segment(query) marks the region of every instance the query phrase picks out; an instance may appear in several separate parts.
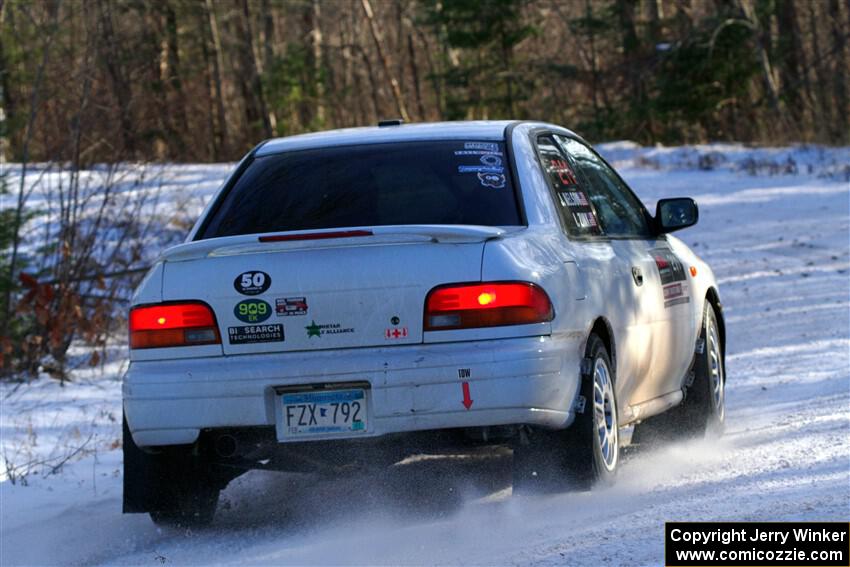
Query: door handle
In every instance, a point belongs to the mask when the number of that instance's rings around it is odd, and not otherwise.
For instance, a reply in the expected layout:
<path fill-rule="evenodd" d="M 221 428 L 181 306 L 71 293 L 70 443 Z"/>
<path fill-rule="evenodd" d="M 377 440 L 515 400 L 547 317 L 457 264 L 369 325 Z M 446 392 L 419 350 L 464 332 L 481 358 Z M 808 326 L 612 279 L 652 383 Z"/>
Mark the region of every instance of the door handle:
<path fill-rule="evenodd" d="M 637 286 L 642 286 L 643 282 L 643 275 L 641 269 L 638 267 L 632 267 L 631 270 L 634 281 Z"/>

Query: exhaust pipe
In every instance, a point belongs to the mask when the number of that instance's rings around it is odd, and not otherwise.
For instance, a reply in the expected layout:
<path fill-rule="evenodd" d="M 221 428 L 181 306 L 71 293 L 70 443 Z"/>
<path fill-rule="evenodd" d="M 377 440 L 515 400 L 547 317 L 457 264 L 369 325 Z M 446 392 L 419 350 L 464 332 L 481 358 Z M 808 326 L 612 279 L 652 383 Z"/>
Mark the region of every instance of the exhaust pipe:
<path fill-rule="evenodd" d="M 233 435 L 225 434 L 217 437 L 214 443 L 214 450 L 219 457 L 226 458 L 230 458 L 236 455 L 238 447 L 238 441 Z"/>

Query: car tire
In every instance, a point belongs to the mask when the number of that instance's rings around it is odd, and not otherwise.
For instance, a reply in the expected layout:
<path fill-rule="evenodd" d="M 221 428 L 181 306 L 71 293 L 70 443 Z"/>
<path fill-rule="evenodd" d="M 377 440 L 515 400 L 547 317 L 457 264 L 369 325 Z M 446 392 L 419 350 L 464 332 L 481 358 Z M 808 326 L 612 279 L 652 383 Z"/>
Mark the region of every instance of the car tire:
<path fill-rule="evenodd" d="M 715 437 L 721 435 L 725 426 L 725 361 L 716 314 L 712 304 L 707 301 L 704 310 L 703 323 L 700 337 L 704 346 L 702 352 L 695 357 L 694 372 L 694 381 L 687 391 L 687 396 L 681 405 L 682 415 L 680 432 L 689 437 Z"/>
<path fill-rule="evenodd" d="M 725 426 L 725 362 L 716 313 L 711 303 L 706 302 L 700 336 L 703 351 L 695 355 L 693 369 L 693 383 L 685 390 L 685 397 L 682 403 L 664 413 L 646 420 L 636 427 L 634 441 L 639 444 L 653 444 L 658 442 L 695 439 L 721 436 Z"/>
<path fill-rule="evenodd" d="M 614 368 L 604 343 L 595 333 L 588 339 L 587 354 L 591 362 L 590 374 L 582 377 L 580 394 L 584 400 L 583 410 L 576 413 L 574 422 L 568 429 L 561 431 L 546 431 L 532 430 L 514 450 L 513 478 L 514 492 L 549 492 L 566 489 L 587 490 L 598 484 L 610 484 L 614 480 L 619 462 L 619 447 Z"/>
<path fill-rule="evenodd" d="M 221 489 L 226 485 L 226 479 L 215 478 L 208 463 L 198 455 L 194 454 L 191 446 L 164 447 L 156 452 L 148 452 L 137 446 L 134 442 L 125 417 L 123 423 L 124 485 L 124 512 L 148 512 L 153 522 L 162 527 L 196 528 L 209 525 L 214 517 Z"/>

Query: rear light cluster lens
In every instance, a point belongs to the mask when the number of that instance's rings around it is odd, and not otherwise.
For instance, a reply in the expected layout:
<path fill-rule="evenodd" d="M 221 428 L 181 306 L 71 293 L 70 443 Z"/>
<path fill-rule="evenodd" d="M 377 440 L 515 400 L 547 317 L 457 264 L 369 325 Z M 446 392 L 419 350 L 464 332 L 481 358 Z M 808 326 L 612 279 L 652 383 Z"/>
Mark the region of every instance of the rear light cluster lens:
<path fill-rule="evenodd" d="M 543 289 L 531 283 L 517 282 L 466 284 L 442 286 L 432 289 L 426 300 L 424 327 L 426 331 L 458 329 L 527 324 L 531 324 L 551 321 L 554 316 L 551 302 Z"/>
<path fill-rule="evenodd" d="M 200 302 L 185 302 L 136 307 L 131 309 L 129 321 L 130 333 L 130 348 L 136 349 L 217 344 L 221 342 L 214 314 L 209 306 Z"/>

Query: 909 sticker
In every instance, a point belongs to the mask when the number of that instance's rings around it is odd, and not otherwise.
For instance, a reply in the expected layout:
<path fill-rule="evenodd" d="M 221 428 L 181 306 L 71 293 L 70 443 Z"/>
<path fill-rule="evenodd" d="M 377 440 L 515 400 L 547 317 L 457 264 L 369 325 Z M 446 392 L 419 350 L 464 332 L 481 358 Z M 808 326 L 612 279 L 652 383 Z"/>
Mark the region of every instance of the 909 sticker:
<path fill-rule="evenodd" d="M 234 308 L 234 315 L 241 321 L 248 323 L 259 323 L 264 321 L 270 317 L 272 311 L 270 305 L 264 301 L 256 299 L 250 299 L 239 302 Z"/>

